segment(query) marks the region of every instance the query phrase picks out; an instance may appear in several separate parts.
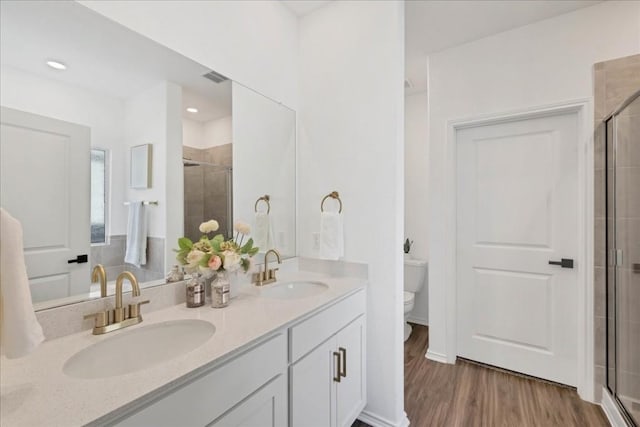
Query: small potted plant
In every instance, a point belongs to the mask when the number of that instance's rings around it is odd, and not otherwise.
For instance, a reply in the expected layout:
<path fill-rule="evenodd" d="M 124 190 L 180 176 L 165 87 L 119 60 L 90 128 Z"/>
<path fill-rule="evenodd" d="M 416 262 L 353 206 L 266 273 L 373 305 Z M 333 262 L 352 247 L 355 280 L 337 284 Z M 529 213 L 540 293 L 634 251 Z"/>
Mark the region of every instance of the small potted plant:
<path fill-rule="evenodd" d="M 407 238 L 404 243 L 403 247 L 404 253 L 404 258 L 407 259 L 411 259 L 412 257 L 410 253 L 411 247 L 413 243 L 413 240 L 411 240 L 408 238 Z"/>

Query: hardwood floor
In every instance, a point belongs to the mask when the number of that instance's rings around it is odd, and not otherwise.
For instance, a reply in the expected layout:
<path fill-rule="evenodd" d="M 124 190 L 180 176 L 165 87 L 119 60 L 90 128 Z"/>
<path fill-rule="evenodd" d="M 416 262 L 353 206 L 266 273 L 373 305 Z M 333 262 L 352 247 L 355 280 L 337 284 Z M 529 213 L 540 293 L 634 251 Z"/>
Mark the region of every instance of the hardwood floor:
<path fill-rule="evenodd" d="M 439 426 L 495 426 L 516 427 L 533 426 L 548 427 L 555 426 L 596 427 L 610 425 L 600 407 L 581 400 L 574 389 L 504 372 L 465 361 L 458 361 L 455 365 L 443 364 L 428 360 L 424 357 L 428 341 L 428 327 L 413 324 L 413 333 L 405 345 L 405 409 L 413 427 Z M 367 427 L 365 423 L 356 420 L 352 427 Z"/>

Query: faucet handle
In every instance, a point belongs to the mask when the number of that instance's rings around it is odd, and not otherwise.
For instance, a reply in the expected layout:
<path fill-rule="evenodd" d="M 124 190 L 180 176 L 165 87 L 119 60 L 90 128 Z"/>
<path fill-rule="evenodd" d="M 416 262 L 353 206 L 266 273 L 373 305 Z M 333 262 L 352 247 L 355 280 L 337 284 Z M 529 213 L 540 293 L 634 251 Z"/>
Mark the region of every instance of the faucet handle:
<path fill-rule="evenodd" d="M 261 285 L 264 280 L 266 280 L 266 276 L 267 276 L 266 272 L 261 271 L 257 271 L 259 272 L 253 274 L 252 277 L 251 283 L 255 283 L 256 284 Z"/>
<path fill-rule="evenodd" d="M 268 276 L 266 279 L 270 280 L 271 279 L 275 280 L 276 278 L 276 272 L 280 269 L 278 268 L 274 268 L 269 270 L 268 271 Z"/>
<path fill-rule="evenodd" d="M 91 318 L 95 319 L 94 326 L 94 328 L 98 328 L 103 327 L 108 325 L 108 312 L 106 311 L 103 311 L 99 312 L 86 315 L 82 318 L 87 319 L 91 319 Z"/>
<path fill-rule="evenodd" d="M 141 315 L 140 314 L 140 307 L 141 305 L 150 303 L 150 300 L 147 300 L 136 303 L 129 304 L 129 318 L 136 318 Z"/>

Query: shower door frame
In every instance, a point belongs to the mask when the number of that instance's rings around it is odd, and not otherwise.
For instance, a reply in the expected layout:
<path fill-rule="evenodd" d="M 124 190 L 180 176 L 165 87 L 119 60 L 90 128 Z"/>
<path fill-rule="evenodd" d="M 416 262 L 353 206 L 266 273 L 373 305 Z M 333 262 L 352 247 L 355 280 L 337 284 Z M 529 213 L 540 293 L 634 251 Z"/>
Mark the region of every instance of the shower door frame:
<path fill-rule="evenodd" d="M 640 97 L 640 90 L 637 90 L 603 120 L 605 124 L 604 128 L 605 148 L 604 152 L 605 158 L 605 243 L 605 264 L 606 268 L 605 279 L 605 376 L 604 387 L 608 394 L 618 413 L 629 426 L 637 425 L 618 396 L 618 381 L 617 377 L 618 371 L 617 360 L 614 367 L 615 385 L 616 390 L 612 390 L 609 386 L 610 368 L 610 360 L 609 347 L 611 336 L 609 329 L 609 316 L 610 312 L 609 297 L 610 278 L 608 269 L 613 266 L 616 271 L 613 287 L 614 323 L 613 335 L 615 348 L 614 355 L 617 359 L 618 351 L 618 343 L 617 334 L 618 330 L 617 305 L 617 253 L 612 252 L 616 247 L 615 241 L 617 226 L 617 219 L 615 206 L 616 188 L 617 127 L 616 117 L 627 107 Z M 614 199 L 613 206 L 610 206 L 609 199 L 610 194 L 609 189 L 610 179 L 608 170 L 611 161 L 613 172 L 612 174 Z M 609 144 L 614 144 L 612 148 L 613 158 L 609 159 Z M 610 121 L 612 125 L 612 141 L 609 140 L 609 125 Z M 611 235 L 608 223 L 611 218 L 614 228 Z M 611 250 L 610 242 L 613 237 L 614 241 L 613 248 Z"/>

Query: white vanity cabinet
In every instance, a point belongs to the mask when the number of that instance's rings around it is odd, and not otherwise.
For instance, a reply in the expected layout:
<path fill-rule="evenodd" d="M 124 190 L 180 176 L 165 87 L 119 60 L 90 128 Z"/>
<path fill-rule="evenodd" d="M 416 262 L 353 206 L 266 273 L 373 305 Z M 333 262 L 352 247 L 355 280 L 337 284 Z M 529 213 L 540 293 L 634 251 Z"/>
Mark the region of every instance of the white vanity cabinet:
<path fill-rule="evenodd" d="M 343 300 L 301 323 L 290 328 L 290 344 L 292 364 L 289 369 L 290 379 L 290 395 L 291 427 L 339 427 L 350 426 L 366 405 L 365 320 L 365 293 L 361 291 Z M 319 335 L 311 332 L 315 330 L 320 331 Z"/>
<path fill-rule="evenodd" d="M 96 421 L 91 425 L 115 425 L 123 427 L 173 427 L 177 426 L 224 427 L 349 427 L 366 405 L 365 320 L 366 295 L 362 289 L 323 308 L 295 324 L 276 332 L 272 336 L 226 360 L 192 373 L 179 384 L 174 384 L 117 413 Z"/>
<path fill-rule="evenodd" d="M 194 379 L 170 391 L 164 391 L 163 396 L 139 408 L 129 410 L 134 414 L 124 419 L 96 424 L 102 424 L 132 427 L 146 427 L 207 426 L 284 427 L 288 426 L 287 395 L 287 342 L 285 334 L 281 333 L 213 368 L 207 373 L 196 375 Z"/>

